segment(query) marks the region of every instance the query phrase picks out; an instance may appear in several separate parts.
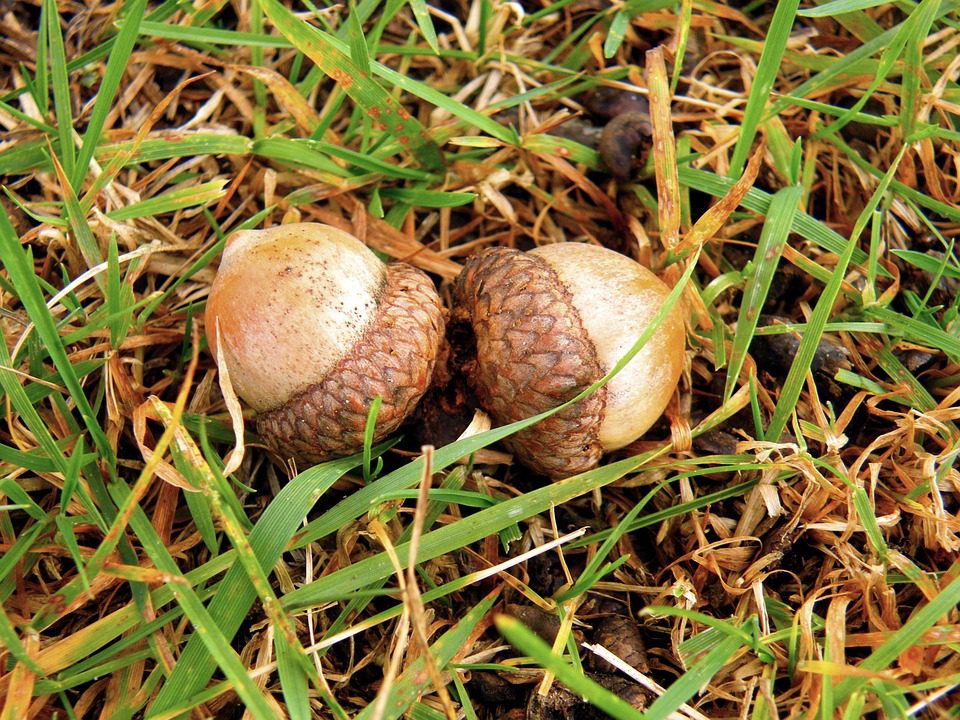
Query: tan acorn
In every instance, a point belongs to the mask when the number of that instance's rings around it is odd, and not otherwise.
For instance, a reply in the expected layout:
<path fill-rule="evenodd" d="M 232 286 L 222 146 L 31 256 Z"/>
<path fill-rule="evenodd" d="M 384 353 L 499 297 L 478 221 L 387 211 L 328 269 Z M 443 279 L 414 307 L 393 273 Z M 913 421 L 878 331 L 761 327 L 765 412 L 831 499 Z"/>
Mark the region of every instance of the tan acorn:
<path fill-rule="evenodd" d="M 209 344 L 214 355 L 222 353 L 236 393 L 257 412 L 257 431 L 279 455 L 313 463 L 361 451 L 368 413 L 376 395 L 382 398 L 373 439 L 377 442 L 396 430 L 411 412 L 430 384 L 443 334 L 444 323 L 439 296 L 426 274 L 404 263 L 384 264 L 369 248 L 349 234 L 328 225 L 301 222 L 262 230 L 239 231 L 229 238 L 207 304 L 205 322 Z M 222 344 L 217 346 L 217 324 Z"/>
<path fill-rule="evenodd" d="M 631 348 L 665 302 L 670 289 L 650 271 L 623 255 L 601 247 L 579 243 L 557 243 L 526 252 L 494 247 L 469 258 L 455 285 L 455 321 L 471 326 L 476 348 L 464 371 L 480 405 L 501 425 L 537 415 L 570 399 L 606 374 Z M 673 393 L 683 367 L 685 339 L 683 318 L 676 306 L 635 358 L 605 386 L 580 402 L 509 438 L 505 444 L 528 467 L 554 479 L 595 468 L 604 452 L 621 448 L 641 436 L 661 415 Z"/>

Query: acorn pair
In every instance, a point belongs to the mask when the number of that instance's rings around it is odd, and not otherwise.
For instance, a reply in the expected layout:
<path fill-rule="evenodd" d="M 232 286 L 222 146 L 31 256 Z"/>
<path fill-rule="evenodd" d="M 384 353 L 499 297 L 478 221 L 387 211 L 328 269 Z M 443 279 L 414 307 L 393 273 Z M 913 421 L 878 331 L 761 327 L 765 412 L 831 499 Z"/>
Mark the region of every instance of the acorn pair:
<path fill-rule="evenodd" d="M 236 233 L 229 239 L 206 306 L 206 331 L 213 353 L 222 353 L 236 393 L 257 411 L 257 431 L 278 454 L 314 463 L 360 451 L 373 398 L 382 397 L 373 440 L 377 441 L 394 432 L 411 413 L 430 385 L 445 335 L 441 301 L 428 275 L 402 262 L 385 264 L 355 237 L 328 225 L 305 223 Z M 526 252 L 492 247 L 468 259 L 454 286 L 453 316 L 473 328 L 476 353 L 461 367 L 479 402 L 499 425 L 539 414 L 572 398 L 605 375 L 633 345 L 656 315 L 670 291 L 654 274 L 620 253 L 581 243 L 557 243 Z M 644 433 L 662 413 L 677 383 L 683 363 L 684 331 L 681 314 L 675 308 L 630 363 L 597 392 L 504 441 L 510 450 L 530 469 L 555 479 L 596 467 L 603 452 L 623 447 Z"/>

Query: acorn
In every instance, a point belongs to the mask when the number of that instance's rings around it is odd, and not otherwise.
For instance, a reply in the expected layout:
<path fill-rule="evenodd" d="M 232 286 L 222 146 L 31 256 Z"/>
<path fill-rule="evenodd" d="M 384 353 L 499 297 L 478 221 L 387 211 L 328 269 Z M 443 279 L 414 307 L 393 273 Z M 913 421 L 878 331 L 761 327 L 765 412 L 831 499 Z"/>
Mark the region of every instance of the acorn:
<path fill-rule="evenodd" d="M 402 262 L 386 264 L 354 236 L 326 224 L 304 223 L 234 233 L 228 240 L 207 303 L 205 321 L 208 342 L 215 356 L 222 354 L 236 393 L 255 410 L 258 433 L 279 456 L 314 463 L 359 452 L 363 447 L 365 426 L 375 397 L 382 397 L 374 434 L 375 443 L 397 430 L 430 385 L 445 325 L 439 297 L 428 275 Z"/>
<path fill-rule="evenodd" d="M 471 329 L 475 344 L 463 369 L 480 405 L 501 425 L 528 418 L 564 403 L 604 376 L 630 350 L 663 305 L 670 289 L 649 270 L 618 252 L 592 245 L 568 242 L 547 245 L 528 252 L 492 247 L 470 258 L 454 284 L 454 321 Z M 626 446 L 642 435 L 660 417 L 676 387 L 684 362 L 685 334 L 681 311 L 675 306 L 640 352 L 599 391 L 504 441 L 517 458 L 532 470 L 555 479 L 565 477 L 596 467 L 603 453 Z"/>

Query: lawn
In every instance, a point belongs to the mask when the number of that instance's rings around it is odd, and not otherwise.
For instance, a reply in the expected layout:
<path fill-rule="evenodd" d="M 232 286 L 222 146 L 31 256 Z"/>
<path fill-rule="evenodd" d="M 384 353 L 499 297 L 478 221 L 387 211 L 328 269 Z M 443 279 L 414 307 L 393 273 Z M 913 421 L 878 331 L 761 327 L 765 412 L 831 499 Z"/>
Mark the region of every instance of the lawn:
<path fill-rule="evenodd" d="M 0 527 L 0 720 L 28 718 L 537 718 L 960 718 L 960 338 L 960 16 L 954 1 L 819 0 L 720 4 L 711 0 L 361 1 L 322 7 L 306 0 L 68 2 L 0 1 Z M 268 444 L 211 351 L 204 308 L 230 235 L 292 223 L 323 223 L 353 234 L 384 260 L 405 261 L 428 275 L 456 337 L 420 406 L 397 431 L 375 438 L 372 412 L 355 454 L 315 464 L 287 457 Z M 469 259 L 489 247 L 527 250 L 565 241 L 601 246 L 638 261 L 665 282 L 669 297 L 654 326 L 677 312 L 685 339 L 680 378 L 661 418 L 643 435 L 584 471 L 550 480 L 512 452 L 512 438 L 584 408 L 622 368 L 565 396 L 567 403 L 509 424 L 491 422 L 459 378 L 458 274 Z"/>

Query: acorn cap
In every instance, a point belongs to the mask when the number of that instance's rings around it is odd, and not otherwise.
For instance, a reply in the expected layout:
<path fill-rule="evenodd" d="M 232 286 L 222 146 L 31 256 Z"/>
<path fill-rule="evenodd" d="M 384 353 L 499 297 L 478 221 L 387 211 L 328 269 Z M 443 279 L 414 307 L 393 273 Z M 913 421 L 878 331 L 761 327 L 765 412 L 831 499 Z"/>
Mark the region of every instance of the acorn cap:
<path fill-rule="evenodd" d="M 481 404 L 500 425 L 528 418 L 569 400 L 602 376 L 595 352 L 571 300 L 555 272 L 540 258 L 508 248 L 491 248 L 469 258 L 455 285 L 455 316 L 472 324 L 477 353 L 464 369 Z M 607 392 L 602 388 L 589 397 L 506 439 L 503 443 L 528 467 L 551 477 L 562 477 L 595 467 L 603 451 L 598 436 Z"/>
<path fill-rule="evenodd" d="M 669 290 L 653 273 L 625 256 L 605 248 L 579 243 L 556 243 L 526 253 L 495 247 L 470 258 L 456 284 L 457 318 L 472 324 L 477 354 L 465 369 L 479 401 L 500 425 L 542 413 L 570 399 L 604 376 L 633 346 L 668 297 Z M 634 359 L 602 388 L 589 397 L 508 439 L 505 444 L 530 468 L 556 479 L 594 468 L 603 452 L 623 447 L 644 433 L 660 416 L 673 393 L 683 365 L 685 335 L 682 316 L 675 308 Z"/>
<path fill-rule="evenodd" d="M 229 240 L 206 307 L 206 326 L 212 352 L 223 353 L 236 392 L 258 412 L 257 427 L 266 442 L 281 455 L 316 462 L 361 451 L 367 415 L 377 394 L 383 398 L 374 435 L 375 442 L 397 429 L 429 386 L 443 332 L 441 304 L 432 282 L 425 274 L 403 263 L 384 264 L 355 237 L 327 225 L 304 223 L 236 233 Z M 218 321 L 222 346 L 217 348 L 215 327 Z"/>

